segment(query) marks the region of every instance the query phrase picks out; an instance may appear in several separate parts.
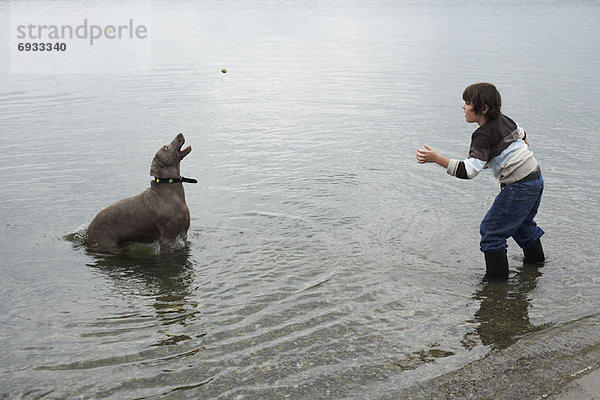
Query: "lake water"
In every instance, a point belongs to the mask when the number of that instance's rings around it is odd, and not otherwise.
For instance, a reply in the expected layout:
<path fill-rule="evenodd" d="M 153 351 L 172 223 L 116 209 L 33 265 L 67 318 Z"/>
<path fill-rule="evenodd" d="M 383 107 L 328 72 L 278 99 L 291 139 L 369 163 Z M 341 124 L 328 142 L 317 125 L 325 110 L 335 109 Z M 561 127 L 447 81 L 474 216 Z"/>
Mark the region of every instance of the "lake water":
<path fill-rule="evenodd" d="M 600 4 L 590 1 L 506 1 L 478 5 L 468 1 L 238 2 L 152 1 L 151 69 L 135 73 L 10 73 L 10 60 L 2 55 L 0 89 L 0 255 L 0 398 L 213 398 L 232 399 L 327 398 L 429 398 L 468 394 L 481 398 L 491 388 L 499 398 L 538 398 L 585 368 L 596 368 L 600 342 L 599 211 L 600 181 L 597 176 L 600 98 Z M 455 158 L 465 158 L 473 126 L 464 122 L 461 94 L 465 86 L 478 81 L 494 81 L 503 95 L 503 111 L 525 128 L 547 184 L 537 222 L 546 230 L 543 242 L 549 262 L 542 268 L 523 267 L 520 248 L 509 241 L 510 281 L 487 285 L 481 282 L 485 267 L 479 248 L 479 223 L 500 188 L 488 172 L 469 182 L 452 178 L 436 165 L 417 165 L 415 149 L 426 143 Z M 132 248 L 124 255 L 103 255 L 86 250 L 80 237 L 98 210 L 149 187 L 149 165 L 155 151 L 181 131 L 194 150 L 182 163 L 182 175 L 199 179 L 199 184 L 184 186 L 192 218 L 188 245 L 171 255 L 156 255 L 152 246 Z M 84 8 L 93 16 L 93 3 L 71 3 L 74 14 Z M 507 370 L 518 372 L 509 385 L 497 380 Z M 1 2 L 0 12 L 6 20 L 10 3 Z"/>

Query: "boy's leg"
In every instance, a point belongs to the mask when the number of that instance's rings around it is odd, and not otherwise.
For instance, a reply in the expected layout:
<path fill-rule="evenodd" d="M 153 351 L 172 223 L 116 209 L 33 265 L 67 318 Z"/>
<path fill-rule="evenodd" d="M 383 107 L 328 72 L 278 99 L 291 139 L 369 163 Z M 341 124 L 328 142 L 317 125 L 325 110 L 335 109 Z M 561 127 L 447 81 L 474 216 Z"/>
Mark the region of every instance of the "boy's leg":
<path fill-rule="evenodd" d="M 543 264 L 545 260 L 545 256 L 542 245 L 539 238 L 533 245 L 527 248 L 523 248 L 524 262 L 530 264 Z"/>
<path fill-rule="evenodd" d="M 481 252 L 496 251 L 507 247 L 506 239 L 512 236 L 519 245 L 524 247 L 531 246 L 544 233 L 533 220 L 537 212 L 541 199 L 543 188 L 543 180 L 538 180 L 512 184 L 505 186 L 496 198 L 493 204 L 481 223 L 480 227 L 481 239 Z"/>
<path fill-rule="evenodd" d="M 505 230 L 504 222 L 506 218 L 506 210 L 510 208 L 512 201 L 507 191 L 502 190 L 497 196 L 494 202 L 486 214 L 480 225 L 480 232 L 481 236 L 480 249 L 484 253 L 486 266 L 486 272 L 484 281 L 507 280 L 509 270 L 506 249 L 507 245 L 506 240 L 509 236 Z"/>
<path fill-rule="evenodd" d="M 531 263 L 542 263 L 545 258 L 540 239 L 544 232 L 540 227 L 539 228 L 534 220 L 540 204 L 543 191 L 543 180 L 541 177 L 537 185 L 539 191 L 537 199 L 533 207 L 523 223 L 512 237 L 523 250 L 525 261 Z M 533 189 L 537 186 L 533 185 L 533 188 L 528 189 Z"/>
<path fill-rule="evenodd" d="M 506 239 L 511 236 L 512 232 L 506 224 L 509 220 L 510 216 L 510 211 L 513 201 L 514 196 L 508 185 L 497 195 L 495 200 L 483 219 L 480 225 L 480 231 L 481 237 L 480 246 L 480 250 L 485 253 L 498 251 L 507 247 Z"/>
<path fill-rule="evenodd" d="M 509 266 L 508 265 L 507 252 L 506 247 L 497 251 L 484 253 L 486 266 L 486 273 L 484 277 L 484 281 L 503 281 L 508 279 Z"/>
<path fill-rule="evenodd" d="M 512 236 L 515 241 L 521 248 L 526 249 L 532 246 L 545 233 L 537 224 L 533 219 L 537 213 L 540 201 L 539 200 L 519 228 Z M 541 201 L 541 195 L 540 198 Z"/>
<path fill-rule="evenodd" d="M 486 273 L 508 277 L 508 262 L 504 260 L 506 252 L 500 252 L 507 247 L 506 239 L 514 235 L 523 225 L 526 219 L 531 216 L 531 223 L 535 214 L 531 215 L 533 209 L 537 210 L 540 201 L 543 184 L 540 178 L 539 180 L 513 184 L 505 186 L 498 195 L 493 204 L 481 223 L 480 227 L 481 239 L 481 251 L 486 254 Z M 500 254 L 504 254 L 504 258 L 500 260 Z M 496 260 L 490 264 L 487 260 Z"/>

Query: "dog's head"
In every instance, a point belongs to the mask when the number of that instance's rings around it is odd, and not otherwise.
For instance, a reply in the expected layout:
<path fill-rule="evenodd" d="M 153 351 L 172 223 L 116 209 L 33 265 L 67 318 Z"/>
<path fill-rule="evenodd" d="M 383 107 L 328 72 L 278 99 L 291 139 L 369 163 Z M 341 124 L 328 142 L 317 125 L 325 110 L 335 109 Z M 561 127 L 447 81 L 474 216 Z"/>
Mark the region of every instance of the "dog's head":
<path fill-rule="evenodd" d="M 191 145 L 182 150 L 181 149 L 185 141 L 184 134 L 179 133 L 170 144 L 166 145 L 159 149 L 153 158 L 150 171 L 150 175 L 158 178 L 175 177 L 180 177 L 180 162 L 185 156 L 191 152 Z"/>

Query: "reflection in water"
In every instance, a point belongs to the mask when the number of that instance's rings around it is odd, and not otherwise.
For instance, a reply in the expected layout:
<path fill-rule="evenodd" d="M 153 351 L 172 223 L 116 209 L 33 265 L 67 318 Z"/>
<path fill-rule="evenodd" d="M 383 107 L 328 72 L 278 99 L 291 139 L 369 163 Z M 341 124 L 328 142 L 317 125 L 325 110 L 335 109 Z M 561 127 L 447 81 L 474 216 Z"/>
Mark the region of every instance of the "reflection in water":
<path fill-rule="evenodd" d="M 144 318 L 148 324 L 156 324 L 158 330 L 164 338 L 151 346 L 173 345 L 192 339 L 189 335 L 179 332 L 197 318 L 198 311 L 198 303 L 192 300 L 193 292 L 193 271 L 192 264 L 188 259 L 190 250 L 186 247 L 169 254 L 156 254 L 151 246 L 141 245 L 129 249 L 123 254 L 116 255 L 90 252 L 95 261 L 87 266 L 95 268 L 113 281 L 117 295 L 128 295 L 140 296 L 153 300 L 151 305 L 153 312 L 150 316 L 143 310 L 129 317 L 134 318 Z M 193 335 L 201 338 L 204 333 Z"/>
<path fill-rule="evenodd" d="M 476 343 L 468 336 L 477 335 L 484 345 L 488 345 L 495 350 L 499 350 L 507 348 L 518 341 L 523 335 L 544 329 L 548 325 L 534 326 L 529 320 L 528 310 L 530 303 L 529 294 L 535 289 L 538 277 L 542 275 L 537 266 L 529 265 L 524 265 L 513 278 L 506 282 L 484 282 L 483 287 L 474 294 L 473 299 L 481 302 L 472 322 L 479 324 L 475 333 L 467 334 L 462 344 L 468 348 L 473 347 Z"/>

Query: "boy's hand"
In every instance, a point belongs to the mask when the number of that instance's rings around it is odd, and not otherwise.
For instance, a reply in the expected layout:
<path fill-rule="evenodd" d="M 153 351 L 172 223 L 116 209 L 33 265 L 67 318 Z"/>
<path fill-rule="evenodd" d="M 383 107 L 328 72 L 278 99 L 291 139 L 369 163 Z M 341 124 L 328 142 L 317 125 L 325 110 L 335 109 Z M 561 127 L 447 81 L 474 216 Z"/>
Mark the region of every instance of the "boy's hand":
<path fill-rule="evenodd" d="M 439 158 L 439 153 L 435 150 L 426 145 L 424 145 L 425 149 L 417 149 L 416 154 L 416 156 L 418 163 L 422 164 L 426 163 L 437 162 L 438 156 Z"/>
<path fill-rule="evenodd" d="M 439 153 L 435 150 L 424 144 L 425 149 L 417 149 L 416 154 L 417 162 L 421 164 L 428 163 L 436 163 L 442 167 L 447 168 L 450 161 L 449 159 Z"/>

